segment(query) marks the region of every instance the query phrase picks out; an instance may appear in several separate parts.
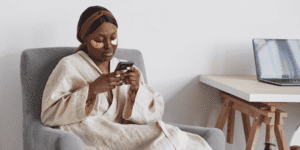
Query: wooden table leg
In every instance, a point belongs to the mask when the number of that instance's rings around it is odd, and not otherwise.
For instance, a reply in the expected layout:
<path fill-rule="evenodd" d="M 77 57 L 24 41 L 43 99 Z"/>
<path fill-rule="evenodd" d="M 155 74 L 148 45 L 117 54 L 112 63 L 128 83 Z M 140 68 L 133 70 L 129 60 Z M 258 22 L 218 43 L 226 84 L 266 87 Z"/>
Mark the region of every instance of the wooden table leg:
<path fill-rule="evenodd" d="M 266 137 L 265 141 L 268 142 L 266 141 L 273 143 L 274 131 L 274 125 L 270 125 L 266 124 Z M 270 149 L 272 149 L 272 147 L 274 146 L 270 145 Z"/>
<path fill-rule="evenodd" d="M 284 136 L 283 129 L 281 125 L 275 125 L 275 133 L 278 146 L 279 150 L 288 150 L 286 144 Z"/>
<path fill-rule="evenodd" d="M 253 103 L 245 102 L 238 98 L 224 92 L 220 92 L 222 99 L 223 106 L 222 107 L 221 113 L 220 113 L 215 127 L 223 130 L 225 123 L 228 117 L 227 138 L 227 142 L 231 144 L 233 143 L 234 126 L 235 114 L 235 110 L 241 111 L 242 115 L 245 137 L 247 145 L 246 146 L 246 150 L 255 150 L 261 126 L 263 122 L 266 124 L 266 140 L 272 143 L 274 136 L 274 131 L 279 149 L 280 150 L 287 150 L 287 148 L 284 136 L 282 127 L 283 123 L 283 117 L 287 117 L 287 113 L 277 109 L 276 105 L 285 105 L 288 103 L 271 102 Z M 254 117 L 254 120 L 251 128 L 250 120 L 249 116 Z"/>
<path fill-rule="evenodd" d="M 245 138 L 246 144 L 248 140 L 251 127 L 250 118 L 249 116 L 243 113 L 241 113 L 242 117 L 243 124 L 245 136 Z"/>
<path fill-rule="evenodd" d="M 232 109 L 229 111 L 228 125 L 227 128 L 227 141 L 229 144 L 233 144 L 234 130 L 235 114 L 235 109 L 230 108 Z"/>
<path fill-rule="evenodd" d="M 230 100 L 226 99 L 225 98 L 224 103 L 222 107 L 222 109 L 220 113 L 215 127 L 220 129 L 223 130 L 226 120 L 228 117 L 230 109 L 231 111 L 232 102 Z"/>
<path fill-rule="evenodd" d="M 283 121 L 283 117 L 287 117 L 287 113 L 283 112 L 282 111 L 277 109 L 275 113 L 275 129 L 274 129 L 277 142 L 279 150 L 288 150 L 287 147 L 284 135 L 283 128 L 282 129 Z"/>
<path fill-rule="evenodd" d="M 257 141 L 259 136 L 260 129 L 264 118 L 262 115 L 259 115 L 259 117 L 253 121 L 252 127 L 251 129 L 247 143 L 246 150 L 255 150 L 256 148 Z"/>

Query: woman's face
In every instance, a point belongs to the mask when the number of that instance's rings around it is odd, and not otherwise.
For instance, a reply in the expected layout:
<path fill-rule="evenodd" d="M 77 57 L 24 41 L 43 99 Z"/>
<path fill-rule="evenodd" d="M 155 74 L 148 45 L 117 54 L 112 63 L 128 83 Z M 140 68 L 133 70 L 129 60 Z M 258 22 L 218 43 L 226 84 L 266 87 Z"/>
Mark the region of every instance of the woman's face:
<path fill-rule="evenodd" d="M 106 22 L 105 22 L 100 26 L 98 27 L 96 31 L 95 31 L 86 38 L 87 40 L 87 44 L 88 54 L 92 59 L 93 60 L 97 62 L 110 61 L 112 58 L 116 50 L 118 45 L 117 32 L 117 28 L 114 24 Z"/>

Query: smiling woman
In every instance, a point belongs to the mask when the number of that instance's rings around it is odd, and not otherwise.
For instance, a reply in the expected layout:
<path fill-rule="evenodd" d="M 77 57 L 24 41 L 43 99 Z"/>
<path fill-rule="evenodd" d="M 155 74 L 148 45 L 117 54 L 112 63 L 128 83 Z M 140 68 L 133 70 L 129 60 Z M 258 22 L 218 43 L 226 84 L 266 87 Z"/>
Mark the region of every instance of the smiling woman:
<path fill-rule="evenodd" d="M 114 17 L 106 8 L 97 6 L 92 6 L 94 7 L 90 7 L 83 12 L 78 23 L 77 35 L 77 39 L 82 43 L 75 52 L 75 53 L 81 50 L 90 55 L 91 58 L 95 61 L 97 66 L 103 61 L 107 61 L 111 59 L 116 50 L 117 46 L 117 29 L 118 25 L 116 20 Z"/>
<path fill-rule="evenodd" d="M 114 25 L 110 23 L 105 22 L 100 26 L 98 27 L 96 31 L 95 31 L 86 38 L 87 39 L 86 42 L 88 54 L 92 57 L 93 60 L 97 62 L 96 64 L 105 61 L 109 61 L 113 56 L 117 48 L 116 40 L 117 38 L 117 27 Z"/>
<path fill-rule="evenodd" d="M 118 45 L 117 32 L 118 25 L 114 17 L 106 8 L 95 6 L 85 10 L 81 16 L 78 24 L 77 37 L 81 44 L 74 53 L 61 59 L 51 74 L 45 87 L 42 100 L 42 108 L 41 119 L 43 124 L 50 126 L 57 126 L 61 130 L 71 132 L 77 135 L 84 143 L 87 150 L 97 150 L 108 149 L 117 150 L 121 149 L 126 150 L 138 150 L 142 149 L 157 150 L 198 150 L 211 150 L 211 148 L 203 138 L 197 135 L 181 131 L 178 127 L 166 124 L 162 120 L 164 109 L 164 101 L 161 94 L 146 84 L 140 70 L 134 66 L 124 70 L 119 70 L 114 72 L 119 62 L 124 61 L 113 57 Z"/>

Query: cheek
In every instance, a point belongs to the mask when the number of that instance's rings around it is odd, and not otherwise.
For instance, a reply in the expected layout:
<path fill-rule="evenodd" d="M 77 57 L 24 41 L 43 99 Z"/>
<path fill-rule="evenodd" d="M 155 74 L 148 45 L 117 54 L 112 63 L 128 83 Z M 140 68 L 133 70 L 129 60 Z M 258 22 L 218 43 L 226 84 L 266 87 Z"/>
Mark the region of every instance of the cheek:
<path fill-rule="evenodd" d="M 110 42 L 114 45 L 117 45 L 118 43 L 118 39 L 117 38 L 113 40 Z"/>
<path fill-rule="evenodd" d="M 101 42 L 96 42 L 95 40 L 91 40 L 91 44 L 93 47 L 98 49 L 103 47 L 105 45 Z"/>

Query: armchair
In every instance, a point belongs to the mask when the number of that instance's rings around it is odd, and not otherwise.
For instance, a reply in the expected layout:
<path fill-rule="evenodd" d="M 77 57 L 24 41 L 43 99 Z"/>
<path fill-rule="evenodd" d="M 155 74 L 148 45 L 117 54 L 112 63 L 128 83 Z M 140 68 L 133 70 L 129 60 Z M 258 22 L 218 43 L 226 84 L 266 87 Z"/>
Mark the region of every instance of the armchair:
<path fill-rule="evenodd" d="M 21 66 L 20 70 L 22 90 L 23 120 L 23 142 L 24 150 L 32 150 L 39 149 L 48 150 L 52 149 L 73 150 L 85 150 L 85 145 L 78 136 L 72 133 L 53 128 L 42 124 L 40 116 L 41 114 L 41 103 L 44 87 L 52 71 L 60 60 L 64 57 L 71 54 L 77 47 L 53 47 L 51 48 L 43 48 L 27 49 L 22 52 L 21 57 Z M 181 130 L 197 134 L 204 138 L 214 150 L 225 150 L 225 137 L 222 130 L 215 128 L 208 128 L 193 126 L 175 124 L 169 123 L 180 128 Z M 137 50 L 118 48 L 115 57 L 130 60 L 132 60 L 135 64 L 142 72 L 146 83 L 147 83 L 147 80 L 144 62 L 141 52 Z"/>

